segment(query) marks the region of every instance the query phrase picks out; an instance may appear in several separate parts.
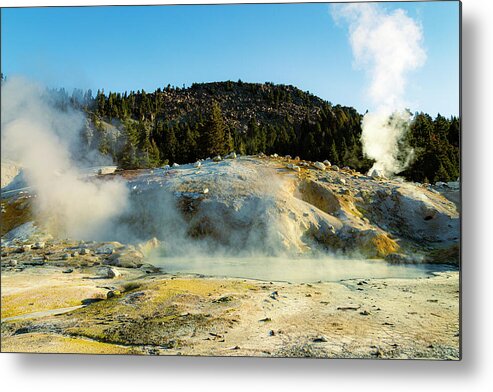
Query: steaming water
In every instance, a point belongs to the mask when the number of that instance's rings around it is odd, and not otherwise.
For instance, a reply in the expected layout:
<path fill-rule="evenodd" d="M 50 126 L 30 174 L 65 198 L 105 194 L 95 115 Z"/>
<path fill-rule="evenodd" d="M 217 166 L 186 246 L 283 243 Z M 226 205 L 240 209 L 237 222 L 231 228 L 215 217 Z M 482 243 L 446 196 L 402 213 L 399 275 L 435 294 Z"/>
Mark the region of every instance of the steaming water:
<path fill-rule="evenodd" d="M 230 258 L 218 258 L 189 259 L 181 257 L 160 257 L 153 260 L 153 264 L 160 267 L 165 271 L 171 273 L 192 273 L 223 277 L 245 278 L 269 281 L 286 281 L 295 283 L 325 281 L 337 281 L 356 278 L 416 278 L 429 276 L 434 272 L 454 270 L 451 265 L 436 265 L 422 264 L 396 265 L 379 260 L 322 258 L 312 259 L 308 258 L 294 259 L 274 257 Z"/>

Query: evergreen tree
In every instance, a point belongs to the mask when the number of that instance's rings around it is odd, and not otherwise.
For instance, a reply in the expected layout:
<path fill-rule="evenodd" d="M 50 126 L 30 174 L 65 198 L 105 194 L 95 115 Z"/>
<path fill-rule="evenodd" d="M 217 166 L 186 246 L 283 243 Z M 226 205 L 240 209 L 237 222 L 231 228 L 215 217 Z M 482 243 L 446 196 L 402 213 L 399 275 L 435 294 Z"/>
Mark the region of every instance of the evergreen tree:
<path fill-rule="evenodd" d="M 213 102 L 212 111 L 209 119 L 203 127 L 201 137 L 202 141 L 201 145 L 203 156 L 209 156 L 223 155 L 227 152 L 225 141 L 225 125 L 221 110 L 217 102 Z"/>
<path fill-rule="evenodd" d="M 338 165 L 340 161 L 339 160 L 339 155 L 334 141 L 332 141 L 330 149 L 330 159 L 333 164 L 337 164 Z"/>

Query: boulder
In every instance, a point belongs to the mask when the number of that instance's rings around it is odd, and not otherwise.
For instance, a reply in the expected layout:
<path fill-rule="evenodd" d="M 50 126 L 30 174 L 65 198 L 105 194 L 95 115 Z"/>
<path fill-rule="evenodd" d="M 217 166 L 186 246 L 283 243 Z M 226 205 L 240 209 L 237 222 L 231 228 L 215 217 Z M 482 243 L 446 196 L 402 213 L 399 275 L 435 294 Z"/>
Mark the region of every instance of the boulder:
<path fill-rule="evenodd" d="M 175 168 L 181 166 L 179 164 L 175 162 L 176 163 L 172 163 L 174 164 L 171 166 Z"/>
<path fill-rule="evenodd" d="M 35 249 L 44 249 L 45 247 L 45 242 L 36 242 L 32 248 Z"/>
<path fill-rule="evenodd" d="M 102 267 L 97 270 L 96 273 L 97 276 L 104 279 L 110 279 L 121 276 L 121 274 L 117 269 L 109 267 Z"/>
<path fill-rule="evenodd" d="M 117 168 L 116 166 L 105 166 L 107 167 L 102 167 L 98 170 L 98 174 L 101 175 L 103 175 L 115 173 L 115 172 Z"/>
<path fill-rule="evenodd" d="M 143 264 L 142 261 L 144 256 L 141 252 L 134 249 L 130 249 L 122 252 L 118 252 L 111 255 L 109 259 L 104 264 L 126 268 L 139 268 Z"/>
<path fill-rule="evenodd" d="M 225 159 L 236 159 L 237 157 L 236 153 L 235 152 L 231 152 L 231 153 L 225 156 Z"/>
<path fill-rule="evenodd" d="M 117 249 L 123 248 L 123 244 L 116 242 L 111 242 L 103 245 L 97 248 L 96 247 L 95 253 L 97 254 L 110 255 L 114 253 Z"/>
<path fill-rule="evenodd" d="M 194 167 L 199 168 L 203 165 L 200 163 L 202 162 L 198 161 L 194 164 Z"/>
<path fill-rule="evenodd" d="M 298 171 L 298 173 L 301 169 L 300 167 L 291 163 L 289 163 L 286 167 L 291 170 Z"/>
<path fill-rule="evenodd" d="M 384 172 L 382 170 L 376 169 L 370 169 L 370 170 L 367 175 L 371 177 L 373 179 L 385 178 Z"/>
<path fill-rule="evenodd" d="M 318 169 L 323 171 L 324 169 L 325 171 L 326 167 L 322 162 L 318 162 L 318 161 L 314 163 L 313 166 Z"/>
<path fill-rule="evenodd" d="M 333 165 L 332 167 L 331 165 L 331 169 L 337 172 L 340 170 L 338 166 L 337 165 Z"/>
<path fill-rule="evenodd" d="M 330 162 L 331 161 L 325 160 L 324 159 L 323 163 L 326 167 L 330 167 L 332 166 Z"/>
<path fill-rule="evenodd" d="M 215 162 L 221 162 L 222 160 L 221 156 L 219 155 L 216 156 L 212 159 L 214 163 Z"/>

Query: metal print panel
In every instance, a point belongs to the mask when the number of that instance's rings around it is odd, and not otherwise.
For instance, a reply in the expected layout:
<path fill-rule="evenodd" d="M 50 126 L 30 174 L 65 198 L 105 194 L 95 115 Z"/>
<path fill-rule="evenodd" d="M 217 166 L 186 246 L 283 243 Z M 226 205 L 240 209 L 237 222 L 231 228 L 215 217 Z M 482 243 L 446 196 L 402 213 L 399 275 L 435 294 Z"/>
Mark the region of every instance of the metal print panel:
<path fill-rule="evenodd" d="M 459 89 L 460 2 L 346 3 L 15 8 L 2 8 L 1 159 L 1 352 L 455 360 L 460 359 L 460 93 Z"/>

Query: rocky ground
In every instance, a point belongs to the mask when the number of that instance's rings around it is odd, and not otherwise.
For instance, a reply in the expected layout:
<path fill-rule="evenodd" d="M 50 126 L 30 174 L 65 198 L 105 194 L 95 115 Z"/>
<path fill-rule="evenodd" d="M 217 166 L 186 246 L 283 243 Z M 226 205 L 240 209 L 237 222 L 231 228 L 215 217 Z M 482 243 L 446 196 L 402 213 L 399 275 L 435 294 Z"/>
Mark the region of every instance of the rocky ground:
<path fill-rule="evenodd" d="M 113 274 L 102 274 L 100 265 L 88 265 L 71 260 L 64 263 L 47 262 L 42 266 L 20 268 L 4 267 L 2 273 L 2 351 L 40 352 L 125 353 L 167 355 L 239 355 L 304 357 L 405 358 L 459 359 L 458 272 L 439 273 L 427 278 L 411 279 L 364 279 L 306 284 L 216 278 L 193 275 L 174 275 L 141 269 L 112 267 Z"/>
<path fill-rule="evenodd" d="M 242 355 L 304 357 L 345 357 L 459 359 L 459 274 L 456 270 L 459 260 L 459 216 L 456 206 L 432 187 L 363 175 L 348 168 L 324 167 L 295 159 L 263 156 L 228 160 L 152 170 L 102 175 L 107 181 L 117 176 L 124 178 L 132 192 L 132 215 L 127 215 L 122 223 L 140 234 L 138 242 L 104 242 L 61 239 L 46 230 L 31 211 L 37 195 L 26 191 L 10 193 L 2 198 L 2 263 L 1 284 L 2 351 L 154 354 L 159 355 Z M 448 263 L 451 270 L 416 279 L 353 279 L 337 282 L 299 283 L 275 282 L 167 273 L 151 264 L 153 249 L 175 254 L 184 241 L 216 246 L 233 252 L 256 249 L 267 254 L 311 254 L 319 252 L 354 254 L 370 258 L 384 258 L 393 263 L 411 262 Z M 174 237 L 160 229 L 173 227 Z"/>

